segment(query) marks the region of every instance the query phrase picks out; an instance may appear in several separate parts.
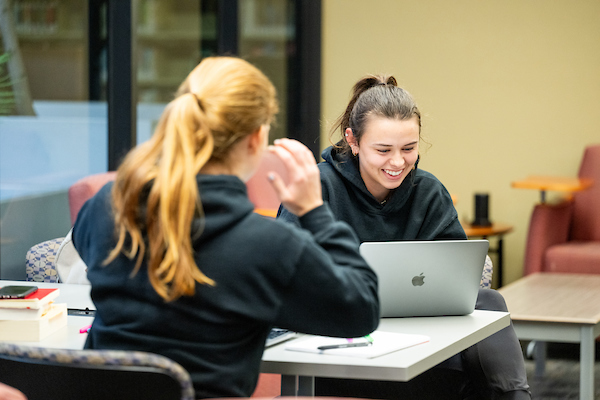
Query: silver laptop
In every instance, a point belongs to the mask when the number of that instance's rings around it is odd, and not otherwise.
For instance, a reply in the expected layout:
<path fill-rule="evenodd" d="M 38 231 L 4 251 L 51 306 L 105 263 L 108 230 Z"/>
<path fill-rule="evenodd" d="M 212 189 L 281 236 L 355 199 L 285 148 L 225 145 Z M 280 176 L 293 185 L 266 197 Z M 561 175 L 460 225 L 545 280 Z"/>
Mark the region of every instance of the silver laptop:
<path fill-rule="evenodd" d="M 297 333 L 289 330 L 278 328 L 272 328 L 266 340 L 265 347 L 270 347 L 298 336 Z"/>
<path fill-rule="evenodd" d="M 451 240 L 443 241 L 363 242 L 359 251 L 378 276 L 381 317 L 397 317 L 463 315 L 473 313 L 489 244 L 488 240 Z"/>

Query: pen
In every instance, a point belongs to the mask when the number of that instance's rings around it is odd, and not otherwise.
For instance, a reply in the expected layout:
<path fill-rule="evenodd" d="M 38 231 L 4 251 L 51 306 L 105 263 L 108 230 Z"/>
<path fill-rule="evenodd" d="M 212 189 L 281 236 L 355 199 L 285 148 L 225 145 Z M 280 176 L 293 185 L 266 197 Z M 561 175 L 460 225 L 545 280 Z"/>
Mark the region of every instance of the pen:
<path fill-rule="evenodd" d="M 89 332 L 89 331 L 91 327 L 91 325 L 83 327 L 78 331 L 81 333 L 85 333 Z"/>
<path fill-rule="evenodd" d="M 334 345 L 326 345 L 317 347 L 318 350 L 341 349 L 342 348 L 360 347 L 364 347 L 369 346 L 373 343 L 369 342 L 360 342 L 358 343 L 349 343 Z"/>

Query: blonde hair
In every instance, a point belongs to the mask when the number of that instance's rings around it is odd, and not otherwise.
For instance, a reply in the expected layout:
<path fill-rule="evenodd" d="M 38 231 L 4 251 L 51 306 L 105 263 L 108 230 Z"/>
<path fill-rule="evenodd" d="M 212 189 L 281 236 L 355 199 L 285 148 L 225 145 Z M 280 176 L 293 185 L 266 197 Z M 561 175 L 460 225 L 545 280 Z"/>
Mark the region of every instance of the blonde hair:
<path fill-rule="evenodd" d="M 132 275 L 136 274 L 146 258 L 149 279 L 155 291 L 167 301 L 194 294 L 196 283 L 214 285 L 214 281 L 205 275 L 196 264 L 193 254 L 191 226 L 194 218 L 204 218 L 196 177 L 206 163 L 213 160 L 224 162 L 232 145 L 271 121 L 278 110 L 275 89 L 267 77 L 255 67 L 243 60 L 232 57 L 213 57 L 205 59 L 192 71 L 181 85 L 174 100 L 168 104 L 160 119 L 153 137 L 130 152 L 120 166 L 112 192 L 112 196 L 117 243 L 104 263 L 110 263 L 122 253 L 136 261 Z"/>

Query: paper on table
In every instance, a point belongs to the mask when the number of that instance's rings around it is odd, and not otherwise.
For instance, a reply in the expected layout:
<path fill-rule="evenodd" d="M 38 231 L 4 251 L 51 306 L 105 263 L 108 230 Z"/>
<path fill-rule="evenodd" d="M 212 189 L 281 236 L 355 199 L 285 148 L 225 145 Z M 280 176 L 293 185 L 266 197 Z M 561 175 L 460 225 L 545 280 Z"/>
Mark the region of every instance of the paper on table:
<path fill-rule="evenodd" d="M 372 358 L 376 357 L 419 344 L 428 342 L 430 338 L 424 335 L 395 333 L 376 331 L 370 334 L 373 340 L 373 344 L 369 346 L 359 347 L 351 347 L 335 349 L 319 350 L 318 347 L 323 346 L 349 343 L 348 339 L 319 336 L 311 336 L 294 340 L 285 345 L 286 350 L 317 353 L 329 355 L 335 355 L 365 358 Z M 365 339 L 358 338 L 353 341 Z"/>

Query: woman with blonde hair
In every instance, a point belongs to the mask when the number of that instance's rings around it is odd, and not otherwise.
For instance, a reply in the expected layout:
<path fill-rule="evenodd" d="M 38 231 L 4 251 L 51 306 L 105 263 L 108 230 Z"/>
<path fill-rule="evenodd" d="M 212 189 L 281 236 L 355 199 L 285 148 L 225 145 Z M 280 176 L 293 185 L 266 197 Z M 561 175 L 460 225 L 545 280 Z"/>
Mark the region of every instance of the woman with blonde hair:
<path fill-rule="evenodd" d="M 278 109 L 273 85 L 259 70 L 243 60 L 228 56 L 204 59 L 183 82 L 174 100 L 166 107 L 153 137 L 130 152 L 119 169 L 115 183 L 107 185 L 82 207 L 73 230 L 73 243 L 88 268 L 91 296 L 98 310 L 86 343 L 86 348 L 141 350 L 165 355 L 182 365 L 191 375 L 198 398 L 250 396 L 256 384 L 266 337 L 273 326 L 301 332 L 344 337 L 365 336 L 376 328 L 379 318 L 376 276 L 358 253 L 358 240 L 346 223 L 336 222 L 322 199 L 318 167 L 311 152 L 297 141 L 282 138 L 269 148 L 287 167 L 290 182 L 286 183 L 274 172 L 268 176 L 286 209 L 298 217 L 303 230 L 254 213 L 243 183 L 253 175 L 267 147 L 269 127 Z"/>

